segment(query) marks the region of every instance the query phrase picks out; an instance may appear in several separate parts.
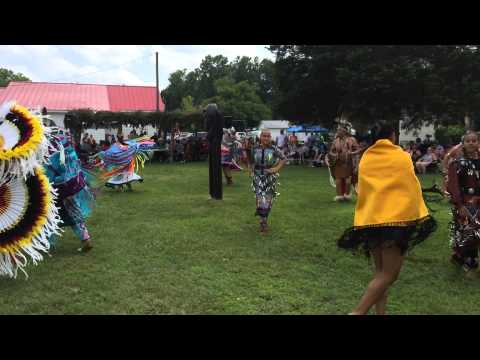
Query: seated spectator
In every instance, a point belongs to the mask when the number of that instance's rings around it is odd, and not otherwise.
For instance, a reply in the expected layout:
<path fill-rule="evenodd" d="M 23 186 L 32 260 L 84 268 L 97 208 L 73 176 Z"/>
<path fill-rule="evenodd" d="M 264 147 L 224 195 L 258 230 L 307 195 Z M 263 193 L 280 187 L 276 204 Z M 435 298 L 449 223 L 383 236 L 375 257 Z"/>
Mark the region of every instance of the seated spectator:
<path fill-rule="evenodd" d="M 443 159 L 445 155 L 445 150 L 443 146 L 439 144 L 439 145 L 436 146 L 435 150 L 435 154 L 439 160 L 443 160 Z"/>
<path fill-rule="evenodd" d="M 134 139 L 138 137 L 137 133 L 135 128 L 129 133 L 128 138 L 129 139 Z"/>
<path fill-rule="evenodd" d="M 91 140 L 91 153 L 96 153 L 97 151 L 97 144 L 96 140 L 95 140 L 92 135 Z"/>
<path fill-rule="evenodd" d="M 438 160 L 435 154 L 434 149 L 432 146 L 427 149 L 427 153 L 422 156 L 415 164 L 416 164 L 417 171 L 421 174 L 425 174 L 428 166 L 437 162 Z"/>
<path fill-rule="evenodd" d="M 410 141 L 405 147 L 405 151 L 410 152 L 408 153 L 413 154 L 415 147 L 415 143 L 412 141 Z"/>
<path fill-rule="evenodd" d="M 90 153 L 91 151 L 91 142 L 89 137 L 85 136 L 84 136 L 80 147 L 82 151 L 87 152 L 85 153 Z"/>

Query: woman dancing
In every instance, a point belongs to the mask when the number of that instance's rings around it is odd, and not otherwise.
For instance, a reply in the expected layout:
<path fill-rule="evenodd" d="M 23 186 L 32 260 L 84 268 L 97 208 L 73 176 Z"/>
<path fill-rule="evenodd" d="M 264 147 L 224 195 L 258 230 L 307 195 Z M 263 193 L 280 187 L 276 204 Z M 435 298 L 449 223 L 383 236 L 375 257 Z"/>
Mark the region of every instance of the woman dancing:
<path fill-rule="evenodd" d="M 369 284 L 360 302 L 350 314 L 354 315 L 366 314 L 375 304 L 377 314 L 385 314 L 388 289 L 396 280 L 400 273 L 406 251 L 423 241 L 436 229 L 436 222 L 429 214 L 422 196 L 422 190 L 409 155 L 398 146 L 394 145 L 396 140 L 394 127 L 386 123 L 381 123 L 372 130 L 374 143 L 365 152 L 360 160 L 359 169 L 358 198 L 354 220 L 354 227 L 346 230 L 337 243 L 340 248 L 355 250 L 361 246 L 367 255 L 374 257 L 375 267 L 374 278 Z"/>
<path fill-rule="evenodd" d="M 127 187 L 127 191 L 132 191 L 131 183 L 135 181 L 143 182 L 143 178 L 137 174 L 138 169 L 143 168 L 145 161 L 150 158 L 149 150 L 152 149 L 155 143 L 148 138 L 145 137 L 124 142 L 122 137 L 118 136 L 118 141 L 105 151 L 100 152 L 93 157 L 101 160 L 98 165 L 104 170 L 103 177 L 108 178 L 105 186 L 115 188 L 117 186 L 120 191 L 125 184 Z"/>
<path fill-rule="evenodd" d="M 356 155 L 359 148 L 355 138 L 350 135 L 346 127 L 340 126 L 337 131 L 336 137 L 331 146 L 330 152 L 327 157 L 329 166 L 331 169 L 331 173 L 335 180 L 336 190 L 336 195 L 333 201 L 349 201 L 351 198 L 351 193 L 350 189 L 352 181 L 352 177 L 354 174 L 354 157 L 351 155 Z"/>
<path fill-rule="evenodd" d="M 46 173 L 50 182 L 57 191 L 58 195 L 56 202 L 63 223 L 62 226 L 70 226 L 75 234 L 80 239 L 81 247 L 77 250 L 80 252 L 87 252 L 93 248 L 91 238 L 86 225 L 86 220 L 90 215 L 93 209 L 95 202 L 95 196 L 93 191 L 89 184 L 89 174 L 82 168 L 81 163 L 71 142 L 67 137 L 61 134 L 58 134 L 52 137 L 52 152 L 49 158 L 49 162 L 45 166 Z M 55 246 L 55 237 L 53 234 L 49 239 L 51 245 Z"/>
<path fill-rule="evenodd" d="M 464 135 L 461 149 L 457 157 L 452 159 L 448 166 L 448 177 L 447 190 L 450 196 L 450 200 L 453 206 L 452 211 L 453 218 L 450 224 L 451 228 L 451 244 L 453 251 L 451 259 L 453 263 L 457 264 L 463 268 L 469 277 L 475 273 L 472 272 L 478 268 L 478 252 L 480 244 L 480 173 L 479 139 L 477 133 L 469 131 Z"/>
<path fill-rule="evenodd" d="M 241 167 L 237 163 L 235 159 L 237 144 L 236 146 L 235 128 L 230 129 L 224 129 L 221 147 L 221 162 L 224 174 L 228 185 L 233 185 L 233 180 L 232 171 L 240 171 Z"/>
<path fill-rule="evenodd" d="M 268 227 L 267 220 L 273 204 L 274 200 L 278 194 L 276 190 L 278 183 L 279 172 L 286 162 L 286 158 L 282 152 L 276 147 L 272 145 L 271 132 L 267 129 L 262 129 L 260 136 L 260 144 L 252 147 L 250 151 L 249 172 L 252 177 L 252 188 L 256 195 L 256 205 L 257 207 L 255 215 L 260 216 L 260 232 L 268 232 Z"/>

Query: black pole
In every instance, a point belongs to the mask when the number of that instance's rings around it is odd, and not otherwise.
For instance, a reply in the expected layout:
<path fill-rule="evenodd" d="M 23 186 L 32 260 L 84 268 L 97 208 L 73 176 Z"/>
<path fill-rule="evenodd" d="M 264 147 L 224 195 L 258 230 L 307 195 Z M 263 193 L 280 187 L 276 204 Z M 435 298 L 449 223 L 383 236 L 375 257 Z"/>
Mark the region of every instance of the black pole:
<path fill-rule="evenodd" d="M 159 109 L 159 81 L 158 64 L 158 52 L 156 52 L 156 110 L 158 113 Z"/>

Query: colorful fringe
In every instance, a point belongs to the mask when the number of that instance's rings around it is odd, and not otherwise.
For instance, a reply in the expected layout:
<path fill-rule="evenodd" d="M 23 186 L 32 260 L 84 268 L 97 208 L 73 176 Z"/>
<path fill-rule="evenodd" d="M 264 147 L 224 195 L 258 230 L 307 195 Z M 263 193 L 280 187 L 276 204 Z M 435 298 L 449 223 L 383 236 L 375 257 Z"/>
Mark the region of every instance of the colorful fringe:
<path fill-rule="evenodd" d="M 140 172 L 143 168 L 146 161 L 150 159 L 151 156 L 149 150 L 153 148 L 154 142 L 145 138 L 141 138 L 127 141 L 125 145 L 115 143 L 108 149 L 97 154 L 96 156 L 102 160 L 99 164 L 103 171 L 101 175 L 103 179 L 107 179 L 123 173 L 132 174 L 135 172 Z"/>

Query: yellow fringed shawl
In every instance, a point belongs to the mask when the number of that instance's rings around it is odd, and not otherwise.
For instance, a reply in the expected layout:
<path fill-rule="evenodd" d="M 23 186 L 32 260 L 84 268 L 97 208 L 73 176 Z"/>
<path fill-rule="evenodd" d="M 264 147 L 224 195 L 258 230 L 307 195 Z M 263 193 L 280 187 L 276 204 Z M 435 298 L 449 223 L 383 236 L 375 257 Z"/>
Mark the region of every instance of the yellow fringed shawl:
<path fill-rule="evenodd" d="M 430 215 L 424 202 L 420 183 L 414 172 L 414 167 L 409 154 L 400 147 L 395 145 L 391 141 L 382 139 L 366 150 L 361 159 L 359 166 L 358 199 L 355 212 L 354 223 L 355 228 L 379 226 L 405 226 L 410 225 Z"/>

